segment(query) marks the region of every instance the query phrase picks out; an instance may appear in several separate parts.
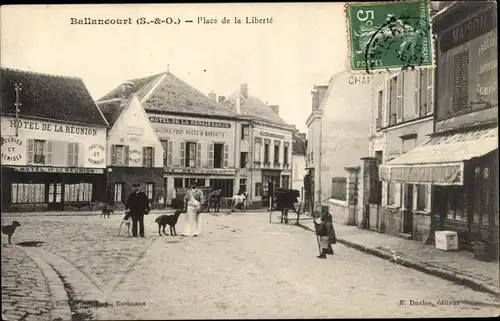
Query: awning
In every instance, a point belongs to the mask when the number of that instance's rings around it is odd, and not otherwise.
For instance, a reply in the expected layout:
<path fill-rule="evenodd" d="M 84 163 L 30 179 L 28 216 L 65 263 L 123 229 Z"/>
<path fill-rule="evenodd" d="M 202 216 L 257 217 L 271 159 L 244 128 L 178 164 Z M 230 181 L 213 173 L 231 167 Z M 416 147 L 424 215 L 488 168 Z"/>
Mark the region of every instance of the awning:
<path fill-rule="evenodd" d="M 471 159 L 485 155 L 498 148 L 498 128 L 491 128 L 431 137 L 428 141 L 404 154 L 379 167 L 379 178 L 384 181 L 412 183 L 416 184 L 429 183 L 436 185 L 463 185 L 463 178 L 464 162 Z"/>

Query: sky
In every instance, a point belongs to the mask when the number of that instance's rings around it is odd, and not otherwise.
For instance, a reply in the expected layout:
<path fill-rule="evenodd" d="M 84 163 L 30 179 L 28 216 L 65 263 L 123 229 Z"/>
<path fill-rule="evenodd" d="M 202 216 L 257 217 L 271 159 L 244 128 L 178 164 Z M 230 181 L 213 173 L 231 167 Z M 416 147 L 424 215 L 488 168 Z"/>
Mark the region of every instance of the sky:
<path fill-rule="evenodd" d="M 334 73 L 346 69 L 347 43 L 343 3 L 326 3 L 244 4 L 191 4 L 71 5 L 2 6 L 0 23 L 1 63 L 2 67 L 82 78 L 93 98 L 97 99 L 128 79 L 143 77 L 168 70 L 205 94 L 212 91 L 219 95 L 228 96 L 237 90 L 242 83 L 248 83 L 249 94 L 258 97 L 266 103 L 280 105 L 280 116 L 290 124 L 295 125 L 303 132 L 307 132 L 305 122 L 311 111 L 311 91 L 314 85 L 326 84 Z M 132 19 L 132 25 L 71 25 L 71 18 L 86 19 Z M 182 22 L 176 25 L 156 24 L 140 25 L 135 22 L 142 17 L 152 20 L 158 18 L 164 20 L 169 17 Z M 272 23 L 262 24 L 245 24 L 245 17 L 272 18 Z M 217 19 L 217 23 L 198 23 L 198 18 Z M 229 18 L 230 24 L 222 24 L 223 17 Z M 241 24 L 235 24 L 235 16 L 242 20 Z M 184 20 L 194 20 L 186 24 Z"/>

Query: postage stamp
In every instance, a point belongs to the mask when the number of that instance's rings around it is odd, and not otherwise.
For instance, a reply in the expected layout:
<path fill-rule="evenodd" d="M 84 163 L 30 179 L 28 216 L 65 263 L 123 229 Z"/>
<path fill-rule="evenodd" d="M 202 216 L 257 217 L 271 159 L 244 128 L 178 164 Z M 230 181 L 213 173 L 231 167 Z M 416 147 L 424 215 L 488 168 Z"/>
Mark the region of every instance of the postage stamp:
<path fill-rule="evenodd" d="M 434 63 L 434 57 L 432 35 L 430 23 L 430 13 L 428 0 L 411 0 L 407 1 L 401 1 L 374 3 L 346 3 L 346 18 L 349 46 L 348 63 L 350 72 L 390 71 L 412 69 L 420 67 L 432 67 Z"/>

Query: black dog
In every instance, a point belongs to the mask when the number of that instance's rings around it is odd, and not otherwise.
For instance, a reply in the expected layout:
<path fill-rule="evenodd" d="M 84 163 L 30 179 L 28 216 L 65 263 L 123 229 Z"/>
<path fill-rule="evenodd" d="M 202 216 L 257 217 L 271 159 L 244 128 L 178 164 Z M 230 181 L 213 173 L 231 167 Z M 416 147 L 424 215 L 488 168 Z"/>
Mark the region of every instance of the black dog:
<path fill-rule="evenodd" d="M 22 225 L 17 221 L 12 221 L 14 222 L 10 225 L 1 226 L 1 233 L 8 236 L 8 243 L 11 244 L 11 238 L 18 226 L 19 227 Z"/>
<path fill-rule="evenodd" d="M 106 218 L 107 215 L 107 218 L 110 218 L 110 214 L 114 214 L 114 212 L 113 208 L 109 207 L 106 205 L 105 205 L 102 210 L 102 212 L 100 216 Z"/>
<path fill-rule="evenodd" d="M 175 227 L 177 223 L 179 217 L 183 212 L 180 210 L 176 210 L 176 212 L 172 215 L 162 215 L 156 218 L 155 221 L 158 225 L 158 232 L 161 237 L 162 233 L 161 235 L 161 228 L 163 231 L 164 235 L 168 235 L 165 231 L 166 225 L 170 225 L 170 231 L 171 235 L 177 235 Z"/>

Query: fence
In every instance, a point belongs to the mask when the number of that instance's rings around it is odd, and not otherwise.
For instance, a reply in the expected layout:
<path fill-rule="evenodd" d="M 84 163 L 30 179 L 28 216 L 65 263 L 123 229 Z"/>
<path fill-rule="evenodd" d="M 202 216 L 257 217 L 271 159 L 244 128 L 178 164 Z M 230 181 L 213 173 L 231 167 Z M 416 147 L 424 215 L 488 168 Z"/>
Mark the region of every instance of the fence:
<path fill-rule="evenodd" d="M 332 180 L 332 198 L 335 199 L 339 200 L 346 201 L 347 189 L 347 178 L 345 177 L 333 177 Z"/>

